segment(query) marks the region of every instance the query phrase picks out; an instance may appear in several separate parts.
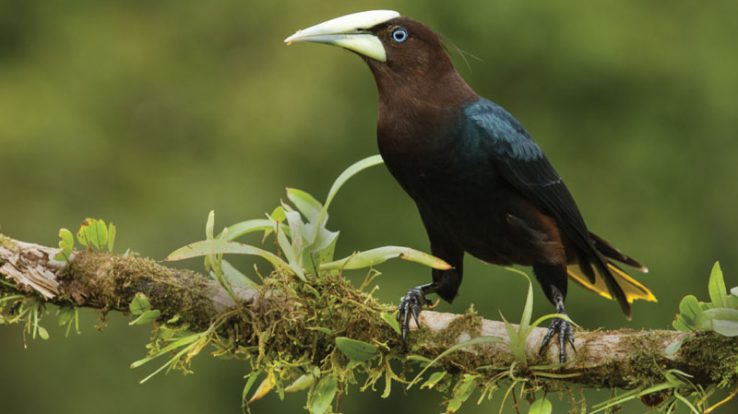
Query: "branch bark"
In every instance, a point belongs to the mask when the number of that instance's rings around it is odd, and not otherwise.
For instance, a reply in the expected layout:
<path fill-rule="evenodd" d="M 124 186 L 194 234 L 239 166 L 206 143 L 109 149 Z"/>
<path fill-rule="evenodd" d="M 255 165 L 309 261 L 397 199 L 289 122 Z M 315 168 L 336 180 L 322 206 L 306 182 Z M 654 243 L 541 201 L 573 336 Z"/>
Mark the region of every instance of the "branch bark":
<path fill-rule="evenodd" d="M 154 308 L 161 311 L 163 321 L 176 314 L 194 330 L 205 330 L 211 321 L 236 304 L 223 288 L 210 278 L 196 272 L 164 266 L 150 259 L 130 255 L 124 256 L 88 251 L 76 252 L 68 263 L 52 260 L 58 249 L 20 241 L 0 235 L 0 280 L 5 280 L 8 289 L 60 306 L 78 306 L 110 311 L 127 312 L 129 303 L 138 291 L 148 296 Z M 738 343 L 733 339 L 711 334 L 693 334 L 664 330 L 637 331 L 633 330 L 587 331 L 579 330 L 576 339 L 576 352 L 573 361 L 554 371 L 567 377 L 564 381 L 587 387 L 606 387 L 635 388 L 663 381 L 663 370 L 675 368 L 691 374 L 693 382 L 705 386 L 712 384 L 732 385 L 735 380 L 735 366 Z M 502 342 L 466 348 L 443 359 L 443 366 L 450 370 L 472 371 L 481 366 L 493 366 L 492 370 L 505 370 L 514 360 L 504 322 L 485 320 L 472 314 L 461 315 L 424 310 L 420 316 L 421 329 L 412 335 L 411 352 L 433 358 L 450 346 L 480 335 L 499 337 Z M 245 332 L 254 325 L 262 323 L 259 318 L 270 313 L 257 310 L 267 307 L 281 307 L 276 311 L 289 314 L 287 310 L 301 307 L 288 295 L 275 294 L 274 290 L 236 289 L 237 302 L 249 312 L 237 314 L 228 322 Z M 372 343 L 385 343 L 396 349 L 402 348 L 393 329 L 367 330 L 367 319 L 351 318 L 341 329 Z M 536 327 L 527 339 L 527 354 L 531 365 L 555 364 L 558 353 L 557 345 L 552 345 L 545 356 L 537 356 L 537 349 L 547 329 Z M 366 316 L 385 328 L 378 311 Z M 258 338 L 252 337 L 244 345 L 257 345 Z M 668 349 L 682 342 L 678 352 L 670 353 Z M 288 341 L 272 341 L 277 346 Z M 291 348 L 279 351 L 301 352 Z M 316 325 L 332 322 L 317 320 Z"/>

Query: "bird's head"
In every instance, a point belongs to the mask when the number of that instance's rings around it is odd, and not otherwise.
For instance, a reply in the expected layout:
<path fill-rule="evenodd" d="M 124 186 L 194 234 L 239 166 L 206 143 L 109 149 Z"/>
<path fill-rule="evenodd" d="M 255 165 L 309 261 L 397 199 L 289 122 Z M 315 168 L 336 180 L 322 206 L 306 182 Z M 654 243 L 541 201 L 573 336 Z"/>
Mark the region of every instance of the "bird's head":
<path fill-rule="evenodd" d="M 411 87 L 422 84 L 422 90 L 432 90 L 426 86 L 440 86 L 438 81 L 451 75 L 458 77 L 438 35 L 422 24 L 409 18 L 401 16 L 398 12 L 387 10 L 374 10 L 351 14 L 333 19 L 299 31 L 285 39 L 285 43 L 308 42 L 320 43 L 338 46 L 358 54 L 364 58 L 371 68 L 381 92 L 387 88 L 394 89 Z"/>

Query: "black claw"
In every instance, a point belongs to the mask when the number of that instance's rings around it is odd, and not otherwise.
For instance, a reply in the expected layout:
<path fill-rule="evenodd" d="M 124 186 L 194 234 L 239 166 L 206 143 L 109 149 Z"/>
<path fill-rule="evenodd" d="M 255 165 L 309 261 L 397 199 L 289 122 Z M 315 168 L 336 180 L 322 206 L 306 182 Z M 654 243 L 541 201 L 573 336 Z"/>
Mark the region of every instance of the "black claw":
<path fill-rule="evenodd" d="M 417 327 L 419 328 L 420 326 L 419 320 L 420 308 L 413 308 L 412 311 L 412 315 L 413 319 L 415 322 Z"/>
<path fill-rule="evenodd" d="M 574 352 L 576 353 L 577 351 L 574 340 L 573 328 L 572 328 L 571 324 L 567 324 L 567 332 L 566 336 L 567 340 L 571 347 Z"/>
<path fill-rule="evenodd" d="M 397 320 L 401 323 L 401 332 L 403 341 L 406 341 L 409 333 L 411 317 L 419 328 L 420 327 L 419 316 L 423 306 L 430 304 L 423 291 L 420 287 L 416 287 L 409 290 L 407 294 L 401 298 L 398 308 Z"/>
<path fill-rule="evenodd" d="M 566 344 L 571 345 L 573 351 L 576 352 L 574 341 L 573 329 L 571 324 L 565 320 L 556 318 L 551 324 L 545 336 L 544 337 L 540 348 L 539 355 L 544 355 L 554 335 L 558 335 L 559 343 L 559 359 L 561 364 L 565 364 L 567 359 Z"/>

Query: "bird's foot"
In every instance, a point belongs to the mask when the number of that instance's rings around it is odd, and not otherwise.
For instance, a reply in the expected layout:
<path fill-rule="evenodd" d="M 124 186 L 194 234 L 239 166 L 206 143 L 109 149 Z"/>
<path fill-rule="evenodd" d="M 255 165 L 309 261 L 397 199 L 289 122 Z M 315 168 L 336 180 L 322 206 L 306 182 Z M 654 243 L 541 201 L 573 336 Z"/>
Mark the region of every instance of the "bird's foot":
<path fill-rule="evenodd" d="M 397 320 L 401 323 L 401 332 L 403 341 L 406 341 L 408 336 L 410 325 L 410 318 L 412 317 L 418 327 L 420 327 L 418 318 L 423 306 L 431 305 L 432 302 L 425 297 L 425 286 L 419 286 L 411 289 L 402 297 L 398 306 Z"/>
<path fill-rule="evenodd" d="M 557 334 L 559 341 L 559 360 L 561 364 L 566 363 L 567 357 L 566 346 L 567 342 L 572 348 L 576 352 L 574 341 L 574 337 L 572 324 L 564 319 L 555 318 L 549 327 L 540 347 L 539 355 L 544 355 L 549 345 L 552 338 Z"/>

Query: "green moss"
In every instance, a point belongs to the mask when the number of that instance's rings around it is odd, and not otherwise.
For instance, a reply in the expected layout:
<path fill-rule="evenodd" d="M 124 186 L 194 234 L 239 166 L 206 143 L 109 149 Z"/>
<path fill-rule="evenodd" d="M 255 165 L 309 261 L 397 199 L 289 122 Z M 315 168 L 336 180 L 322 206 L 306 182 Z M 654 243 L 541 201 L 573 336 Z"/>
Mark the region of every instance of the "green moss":
<path fill-rule="evenodd" d="M 442 338 L 447 341 L 451 341 L 446 345 L 450 346 L 458 342 L 463 338 L 472 338 L 480 335 L 483 318 L 479 316 L 472 304 L 464 314 L 451 321 L 448 326 L 438 334 Z"/>
<path fill-rule="evenodd" d="M 627 358 L 587 368 L 586 372 L 582 373 L 588 377 L 587 384 L 592 386 L 631 389 L 663 382 L 663 368 L 666 364 L 667 360 L 661 352 L 662 348 L 662 340 L 657 332 L 651 332 L 645 331 L 637 333 L 624 330 L 619 333 L 631 335 L 623 335 L 621 346 L 627 350 Z M 577 351 L 577 359 L 584 360 L 591 358 L 586 347 Z M 595 335 L 597 332 L 580 332 L 579 341 L 587 342 L 589 336 Z M 623 372 L 629 372 L 628 376 L 623 376 Z M 597 382 L 593 382 L 596 377 Z"/>
<path fill-rule="evenodd" d="M 615 387 L 630 389 L 652 385 L 664 382 L 664 374 L 668 369 L 675 368 L 693 375 L 693 382 L 705 384 L 717 384 L 723 388 L 736 385 L 736 368 L 738 364 L 738 340 L 711 333 L 701 333 L 688 338 L 680 349 L 679 360 L 687 362 L 676 366 L 663 352 L 664 344 L 659 332 L 644 331 L 636 335 L 625 336 L 623 341 L 628 357 L 608 365 L 599 367 L 596 371 L 588 369 L 587 374 L 592 378 L 600 378 L 601 382 L 597 384 L 588 381 L 589 385 L 599 385 L 603 387 Z M 624 378 L 622 372 L 629 372 Z M 586 354 L 579 357 L 586 358 Z"/>
<path fill-rule="evenodd" d="M 105 311 L 112 310 L 127 312 L 129 303 L 137 292 L 141 292 L 151 298 L 153 308 L 161 311 L 164 318 L 169 318 L 177 314 L 196 329 L 206 329 L 217 314 L 209 294 L 210 285 L 208 280 L 193 272 L 166 268 L 149 259 L 137 258 L 123 258 L 105 253 L 84 251 L 77 253 L 70 265 L 60 276 L 60 282 L 65 285 L 66 299 L 79 304 L 85 303 L 99 308 Z M 89 296 L 92 291 L 94 296 Z"/>
<path fill-rule="evenodd" d="M 413 332 L 411 338 L 411 349 L 414 351 L 422 351 L 417 345 L 422 345 L 423 349 L 427 351 L 431 343 L 431 348 L 443 350 L 448 348 L 466 339 L 472 338 L 480 335 L 482 322 L 483 318 L 477 314 L 473 307 L 472 305 L 464 314 L 457 317 L 450 322 L 447 327 L 437 333 L 423 327 Z"/>
<path fill-rule="evenodd" d="M 632 373 L 625 377 L 625 384 L 620 386 L 626 388 L 635 388 L 641 386 L 648 386 L 663 382 L 664 380 L 663 372 L 666 365 L 666 357 L 662 354 L 663 343 L 658 333 L 653 332 L 644 331 L 636 335 L 632 335 L 628 337 L 623 342 L 628 350 L 629 359 L 621 362 L 630 366 L 628 372 Z"/>
<path fill-rule="evenodd" d="M 695 334 L 681 346 L 679 353 L 683 360 L 688 361 L 683 369 L 687 372 L 698 372 L 707 374 L 707 378 L 697 378 L 697 380 L 706 380 L 710 383 L 715 383 L 722 387 L 734 387 L 738 382 L 736 371 L 738 367 L 738 339 L 727 337 L 710 332 Z"/>

